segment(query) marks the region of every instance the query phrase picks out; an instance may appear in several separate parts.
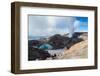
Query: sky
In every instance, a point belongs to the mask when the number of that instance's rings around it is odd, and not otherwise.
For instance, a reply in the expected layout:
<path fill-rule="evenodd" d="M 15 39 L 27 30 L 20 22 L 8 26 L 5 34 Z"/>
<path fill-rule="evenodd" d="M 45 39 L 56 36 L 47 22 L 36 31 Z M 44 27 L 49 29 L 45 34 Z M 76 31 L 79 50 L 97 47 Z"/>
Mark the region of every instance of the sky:
<path fill-rule="evenodd" d="M 33 37 L 31 36 L 48 36 L 56 34 L 65 34 L 73 31 L 72 30 L 74 31 L 72 32 L 87 32 L 88 30 L 88 17 L 82 17 L 68 16 L 44 16 L 40 15 L 42 16 L 36 15 L 29 15 L 29 23 L 28 21 L 29 25 L 29 30 L 28 28 L 29 32 L 28 30 L 29 36 Z"/>

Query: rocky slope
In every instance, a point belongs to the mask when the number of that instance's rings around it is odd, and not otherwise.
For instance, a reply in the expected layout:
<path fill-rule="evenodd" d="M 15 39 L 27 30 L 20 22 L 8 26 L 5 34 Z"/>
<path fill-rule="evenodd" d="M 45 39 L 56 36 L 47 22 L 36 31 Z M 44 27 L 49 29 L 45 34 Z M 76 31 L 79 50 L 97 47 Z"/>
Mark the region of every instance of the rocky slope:
<path fill-rule="evenodd" d="M 86 32 L 82 34 L 78 37 L 84 40 L 82 41 L 77 43 L 72 46 L 70 47 L 72 48 L 67 49 L 66 47 L 60 56 L 59 54 L 57 57 L 57 59 L 74 59 L 87 58 L 88 56 L 88 32 L 87 34 Z"/>
<path fill-rule="evenodd" d="M 69 36 L 68 38 L 68 34 L 63 35 L 57 34 L 52 36 L 47 39 L 33 40 L 29 41 L 29 46 L 28 44 L 29 50 L 27 51 L 29 51 L 28 55 L 29 60 L 35 60 L 39 59 L 39 60 L 54 59 L 71 59 L 75 58 L 73 59 L 78 58 L 87 58 L 88 56 L 88 33 L 86 32 L 77 32 L 72 35 L 74 36 L 70 38 Z"/>
<path fill-rule="evenodd" d="M 89 41 L 85 40 L 83 41 L 82 41 L 74 45 L 69 49 L 67 49 L 65 48 L 63 53 L 61 54 L 63 55 L 58 56 L 57 59 L 73 59 L 86 58 L 88 57 L 88 44 L 87 46 L 88 42 Z"/>

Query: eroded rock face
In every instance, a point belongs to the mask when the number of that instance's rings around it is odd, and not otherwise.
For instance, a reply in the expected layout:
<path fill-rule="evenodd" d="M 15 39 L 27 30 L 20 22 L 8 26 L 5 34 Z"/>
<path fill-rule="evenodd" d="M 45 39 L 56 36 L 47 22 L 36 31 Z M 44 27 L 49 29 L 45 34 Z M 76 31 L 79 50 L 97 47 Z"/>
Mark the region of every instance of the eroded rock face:
<path fill-rule="evenodd" d="M 65 46 L 68 42 L 69 38 L 67 37 L 61 36 L 60 34 L 56 34 L 56 35 L 50 37 L 50 40 L 47 42 L 53 46 L 53 49 L 61 49 L 65 47 Z"/>
<path fill-rule="evenodd" d="M 70 39 L 67 35 L 67 38 L 66 36 L 62 36 L 59 34 L 53 35 L 55 36 L 50 37 L 50 39 L 48 43 L 50 43 L 53 47 L 53 49 L 61 49 L 65 47 L 69 48 L 68 49 L 75 44 L 84 40 L 83 39 L 78 37 L 83 33 L 74 33 L 72 37 Z"/>

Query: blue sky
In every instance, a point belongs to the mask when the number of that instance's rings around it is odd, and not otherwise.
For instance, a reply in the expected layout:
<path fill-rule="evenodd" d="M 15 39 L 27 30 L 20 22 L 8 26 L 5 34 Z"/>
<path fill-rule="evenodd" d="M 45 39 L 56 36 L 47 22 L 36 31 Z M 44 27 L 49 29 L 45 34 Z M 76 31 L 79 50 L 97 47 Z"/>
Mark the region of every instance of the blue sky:
<path fill-rule="evenodd" d="M 77 32 L 75 31 L 80 32 L 87 32 L 88 30 L 88 17 L 76 17 L 62 16 L 42 16 L 30 15 L 29 18 L 29 36 L 48 36 L 56 34 L 65 34 L 71 31 L 70 30 L 74 25 L 74 32 Z"/>
<path fill-rule="evenodd" d="M 88 17 L 76 17 L 76 19 L 80 21 L 80 27 L 79 25 L 80 32 L 82 30 L 87 32 L 88 30 Z"/>

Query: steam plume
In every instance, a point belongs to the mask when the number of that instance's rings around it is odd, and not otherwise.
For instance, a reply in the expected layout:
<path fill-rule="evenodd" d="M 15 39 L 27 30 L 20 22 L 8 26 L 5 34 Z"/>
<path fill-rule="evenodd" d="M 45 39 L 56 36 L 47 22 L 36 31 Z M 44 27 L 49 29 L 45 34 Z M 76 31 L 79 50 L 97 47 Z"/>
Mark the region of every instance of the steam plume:
<path fill-rule="evenodd" d="M 80 21 L 75 19 L 76 18 L 72 18 L 72 20 L 70 20 L 70 23 L 68 28 L 69 32 L 69 37 L 72 37 L 74 33 L 78 28 L 80 23 Z"/>

